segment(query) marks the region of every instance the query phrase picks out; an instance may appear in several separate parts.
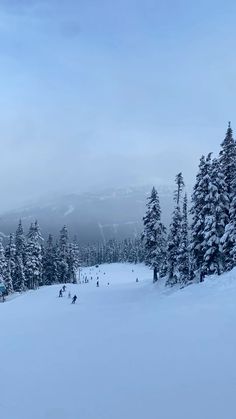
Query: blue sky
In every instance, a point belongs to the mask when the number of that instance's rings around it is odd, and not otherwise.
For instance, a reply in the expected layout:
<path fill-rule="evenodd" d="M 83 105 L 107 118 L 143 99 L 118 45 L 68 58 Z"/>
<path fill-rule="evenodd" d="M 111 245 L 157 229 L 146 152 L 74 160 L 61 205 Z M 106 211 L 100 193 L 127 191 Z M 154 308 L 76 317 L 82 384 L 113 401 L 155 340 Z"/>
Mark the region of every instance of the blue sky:
<path fill-rule="evenodd" d="M 182 170 L 187 182 L 191 183 L 195 175 L 200 155 L 210 151 L 217 152 L 229 119 L 235 124 L 236 78 L 236 60 L 234 54 L 236 34 L 236 5 L 234 1 L 147 1 L 122 0 L 118 2 L 97 0 L 78 1 L 74 0 L 2 0 L 0 4 L 0 78 L 1 82 L 0 109 L 1 194 L 7 208 L 45 193 L 81 191 L 107 187 L 152 183 L 171 183 L 176 173 Z"/>

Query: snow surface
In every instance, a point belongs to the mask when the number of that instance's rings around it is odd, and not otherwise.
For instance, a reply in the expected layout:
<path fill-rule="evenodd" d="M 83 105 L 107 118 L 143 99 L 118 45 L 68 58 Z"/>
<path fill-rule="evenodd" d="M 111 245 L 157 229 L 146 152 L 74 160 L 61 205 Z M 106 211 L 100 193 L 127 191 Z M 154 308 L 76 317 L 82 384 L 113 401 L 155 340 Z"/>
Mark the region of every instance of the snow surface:
<path fill-rule="evenodd" d="M 190 286 L 182 290 L 166 289 L 162 283 L 152 284 L 150 271 L 142 265 L 114 264 L 91 269 L 82 269 L 81 280 L 86 275 L 95 278 L 88 284 L 67 286 L 67 290 L 78 295 L 80 301 L 72 306 L 68 297 L 58 298 L 59 286 L 44 287 L 36 291 L 32 291 L 0 305 L 1 330 L 0 349 L 0 418 L 8 419 L 236 419 L 236 371 L 235 362 L 236 340 L 236 270 L 219 278 L 209 279 L 202 284 Z M 96 277 L 99 276 L 100 288 L 96 287 Z M 140 282 L 135 282 L 137 276 Z"/>

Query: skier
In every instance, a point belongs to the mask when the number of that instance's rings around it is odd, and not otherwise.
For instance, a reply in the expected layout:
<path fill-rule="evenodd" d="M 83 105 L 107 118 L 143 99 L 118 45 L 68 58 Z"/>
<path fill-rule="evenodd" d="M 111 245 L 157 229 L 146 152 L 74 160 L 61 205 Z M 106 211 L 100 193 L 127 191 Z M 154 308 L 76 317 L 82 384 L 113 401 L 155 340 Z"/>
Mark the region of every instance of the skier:
<path fill-rule="evenodd" d="M 136 284 L 138 282 L 138 278 L 136 278 Z"/>
<path fill-rule="evenodd" d="M 66 291 L 66 287 L 67 286 L 63 285 L 62 290 L 64 293 Z"/>
<path fill-rule="evenodd" d="M 99 281 L 97 279 L 97 284 L 96 284 L 98 288 L 99 286 Z"/>
<path fill-rule="evenodd" d="M 72 299 L 72 304 L 76 304 L 75 303 L 77 299 L 77 296 L 75 294 L 74 297 Z"/>
<path fill-rule="evenodd" d="M 59 293 L 59 297 L 63 297 L 62 289 L 60 289 Z"/>

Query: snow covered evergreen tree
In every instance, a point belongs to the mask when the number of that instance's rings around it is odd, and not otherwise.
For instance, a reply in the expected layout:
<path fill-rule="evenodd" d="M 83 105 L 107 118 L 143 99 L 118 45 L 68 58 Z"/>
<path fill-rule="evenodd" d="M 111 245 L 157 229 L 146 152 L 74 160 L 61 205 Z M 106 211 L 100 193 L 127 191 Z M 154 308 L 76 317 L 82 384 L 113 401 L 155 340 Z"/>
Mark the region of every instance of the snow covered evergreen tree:
<path fill-rule="evenodd" d="M 70 243 L 68 249 L 68 271 L 69 281 L 75 284 L 76 282 L 77 284 L 77 279 L 76 274 L 79 267 L 79 262 L 77 250 L 75 243 Z"/>
<path fill-rule="evenodd" d="M 2 237 L 0 237 L 0 275 L 4 282 L 5 282 L 5 277 L 6 273 L 7 265 L 5 254 L 5 250 L 3 246 L 2 239 Z"/>
<path fill-rule="evenodd" d="M 16 251 L 13 234 L 10 234 L 9 241 L 7 245 L 5 250 L 5 254 L 7 266 L 7 280 L 9 285 L 8 286 L 8 292 L 12 292 L 10 290 L 15 288 L 13 280 L 14 280 L 15 268 L 16 267 L 15 262 Z"/>
<path fill-rule="evenodd" d="M 42 243 L 43 239 L 41 235 L 40 229 L 37 220 L 35 223 L 30 226 L 29 232 L 27 236 L 26 257 L 26 267 L 25 272 L 27 287 L 31 289 L 35 289 L 40 285 L 42 285 Z"/>
<path fill-rule="evenodd" d="M 24 269 L 23 262 L 22 258 L 20 256 L 16 255 L 15 262 L 15 269 L 14 273 L 13 280 L 14 291 L 21 292 L 22 292 L 26 289 L 25 278 L 25 273 Z"/>
<path fill-rule="evenodd" d="M 50 285 L 58 282 L 56 264 L 56 250 L 53 242 L 53 238 L 51 234 L 50 233 L 44 250 L 43 261 L 43 283 L 46 285 Z"/>
<path fill-rule="evenodd" d="M 14 291 L 13 287 L 12 278 L 11 264 L 10 260 L 7 260 L 7 265 L 5 274 L 4 281 L 6 287 L 6 291 L 7 295 L 11 294 Z"/>
<path fill-rule="evenodd" d="M 158 279 L 158 274 L 161 269 L 163 262 L 165 254 L 165 246 L 166 242 L 165 237 L 165 228 L 161 221 L 161 211 L 159 201 L 159 197 L 157 192 L 155 188 L 153 187 L 150 197 L 148 197 L 146 214 L 143 219 L 144 226 L 144 230 L 142 238 L 144 243 L 145 251 L 145 263 L 153 268 L 153 282 L 156 282 Z"/>
<path fill-rule="evenodd" d="M 183 284 L 185 284 L 189 281 L 190 277 L 189 272 L 190 265 L 188 264 L 190 263 L 189 258 L 189 240 L 188 217 L 188 209 L 187 196 L 185 193 L 183 204 L 182 218 L 181 227 L 181 232 L 180 236 L 181 236 L 179 248 L 177 257 L 178 277 L 178 281 Z"/>
<path fill-rule="evenodd" d="M 223 175 L 220 169 L 220 164 L 218 160 L 214 159 L 208 172 L 206 182 L 208 182 L 208 188 L 207 193 L 204 198 L 204 206 L 202 209 L 204 216 L 204 230 L 203 253 L 203 261 L 202 270 L 204 275 L 215 274 L 221 274 L 224 269 L 224 256 L 220 242 L 223 235 L 227 218 L 227 214 L 225 210 L 228 204 L 227 197 L 225 194 L 225 184 Z"/>
<path fill-rule="evenodd" d="M 14 290 L 20 292 L 24 290 L 26 286 L 25 281 L 25 270 L 24 266 L 26 261 L 26 240 L 25 238 L 21 220 L 20 220 L 16 231 L 15 238 L 15 247 L 16 251 L 15 256 L 15 269 L 13 277 L 13 282 Z"/>
<path fill-rule="evenodd" d="M 236 248 L 235 235 L 235 209 L 236 183 L 236 146 L 235 142 L 233 138 L 233 132 L 229 123 L 225 138 L 221 145 L 222 148 L 220 152 L 219 159 L 220 165 L 219 169 L 222 173 L 225 185 L 225 191 L 224 191 L 226 203 L 224 210 L 226 217 L 224 217 L 224 234 L 221 239 L 222 249 L 224 256 L 224 271 L 228 271 L 232 269 L 235 265 L 234 249 Z"/>
<path fill-rule="evenodd" d="M 192 206 L 190 211 L 192 215 L 191 234 L 190 246 L 191 258 L 191 271 L 190 273 L 191 277 L 197 276 L 201 274 L 204 257 L 203 243 L 204 243 L 205 215 L 208 215 L 207 207 L 205 205 L 205 198 L 208 193 L 208 184 L 210 180 L 209 174 L 211 166 L 211 152 L 206 159 L 203 155 L 200 160 L 199 169 L 196 179 L 192 196 Z"/>
<path fill-rule="evenodd" d="M 58 279 L 60 283 L 65 283 L 70 282 L 70 277 L 68 261 L 69 257 L 69 243 L 67 227 L 65 226 L 61 229 L 60 234 L 58 249 L 58 264 L 57 268 L 58 272 Z"/>
<path fill-rule="evenodd" d="M 15 237 L 15 241 L 16 255 L 22 258 L 23 263 L 25 259 L 26 242 L 26 239 L 24 234 L 23 225 L 22 227 L 22 222 L 20 219 L 16 232 Z"/>
<path fill-rule="evenodd" d="M 178 265 L 178 258 L 181 241 L 182 214 L 180 207 L 181 194 L 184 186 L 184 183 L 182 173 L 178 173 L 175 180 L 177 187 L 176 191 L 174 193 L 174 200 L 176 204 L 173 214 L 168 237 L 167 248 L 167 262 L 168 276 L 166 284 L 172 286 L 178 282 L 179 282 Z"/>

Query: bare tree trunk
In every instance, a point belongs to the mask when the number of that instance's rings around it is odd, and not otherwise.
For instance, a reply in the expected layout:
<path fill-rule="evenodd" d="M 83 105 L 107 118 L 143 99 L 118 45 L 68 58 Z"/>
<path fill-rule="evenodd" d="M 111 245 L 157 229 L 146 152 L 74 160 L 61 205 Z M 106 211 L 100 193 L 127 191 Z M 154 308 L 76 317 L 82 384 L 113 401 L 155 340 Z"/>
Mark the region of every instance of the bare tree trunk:
<path fill-rule="evenodd" d="M 158 279 L 158 275 L 157 272 L 158 274 L 157 267 L 154 267 L 153 272 L 153 283 L 155 283 Z"/>

